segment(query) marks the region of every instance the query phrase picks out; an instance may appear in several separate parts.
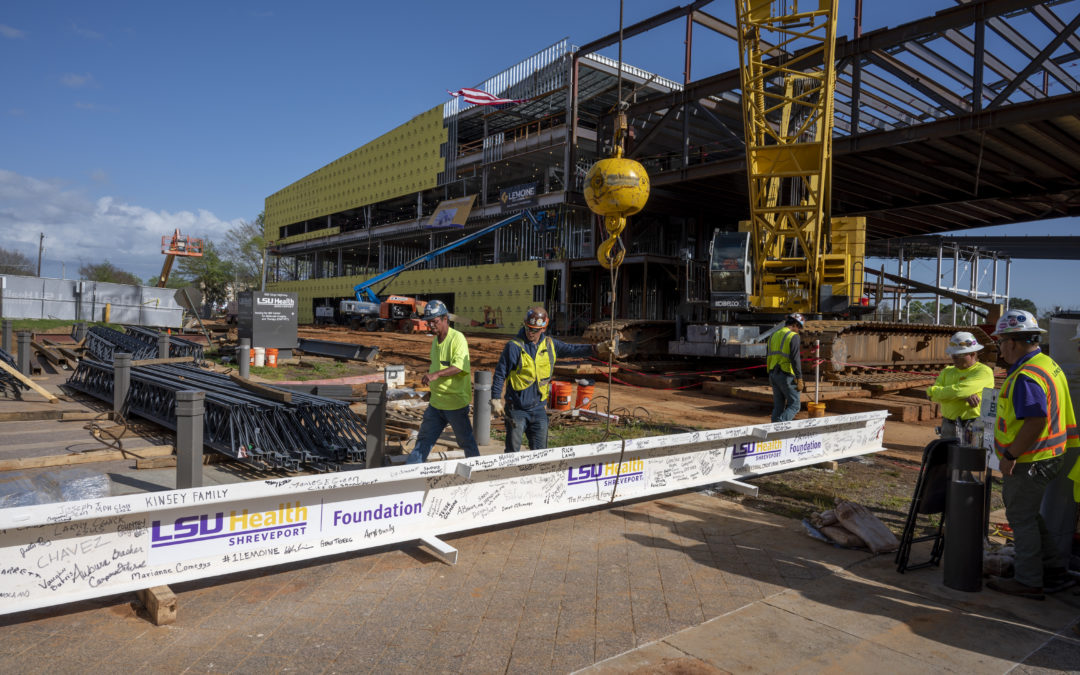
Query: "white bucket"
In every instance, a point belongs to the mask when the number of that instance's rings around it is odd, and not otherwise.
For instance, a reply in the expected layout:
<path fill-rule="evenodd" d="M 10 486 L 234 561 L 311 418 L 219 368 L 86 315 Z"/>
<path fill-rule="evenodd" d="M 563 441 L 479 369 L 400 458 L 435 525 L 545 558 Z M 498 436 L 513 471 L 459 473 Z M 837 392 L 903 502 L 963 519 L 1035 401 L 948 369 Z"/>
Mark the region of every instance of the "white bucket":
<path fill-rule="evenodd" d="M 263 367 L 265 364 L 265 348 L 261 347 L 254 347 L 253 349 L 255 362 L 254 365 L 258 367 Z"/>
<path fill-rule="evenodd" d="M 405 382 L 405 371 L 403 365 L 390 365 L 385 367 L 384 372 L 386 385 L 390 388 L 397 387 L 403 387 Z"/>

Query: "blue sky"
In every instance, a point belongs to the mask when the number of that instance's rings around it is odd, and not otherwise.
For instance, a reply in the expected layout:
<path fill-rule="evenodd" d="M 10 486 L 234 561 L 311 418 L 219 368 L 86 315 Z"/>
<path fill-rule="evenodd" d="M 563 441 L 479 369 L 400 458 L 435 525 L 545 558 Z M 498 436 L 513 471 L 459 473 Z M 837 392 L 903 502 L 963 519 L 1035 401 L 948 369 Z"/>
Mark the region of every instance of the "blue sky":
<path fill-rule="evenodd" d="M 147 279 L 161 267 L 160 238 L 177 227 L 190 234 L 215 239 L 240 221 L 253 219 L 262 209 L 264 197 L 447 99 L 445 91 L 473 85 L 566 36 L 579 45 L 618 29 L 618 0 L 549 0 L 543 3 L 471 2 L 185 2 L 5 2 L 0 14 L 0 246 L 19 250 L 36 261 L 39 233 L 45 232 L 44 276 L 73 276 L 82 262 L 108 261 Z M 1076 263 L 1016 262 L 1013 267 L 1013 294 L 1034 299 L 1040 305 L 1079 306 L 1064 280 Z M 623 60 L 681 82 L 682 22 L 626 42 Z M 915 0 L 905 3 L 865 2 L 864 31 L 899 24 L 953 5 L 946 0 Z M 695 32 L 694 79 L 732 68 L 738 55 L 729 40 L 709 39 L 701 29 Z M 674 6 L 676 1 L 625 0 L 626 25 Z M 1009 229 L 1027 234 L 1073 234 L 1076 221 L 1056 221 Z M 840 35 L 851 35 L 854 0 L 841 0 Z M 719 0 L 704 9 L 733 21 L 733 1 Z"/>

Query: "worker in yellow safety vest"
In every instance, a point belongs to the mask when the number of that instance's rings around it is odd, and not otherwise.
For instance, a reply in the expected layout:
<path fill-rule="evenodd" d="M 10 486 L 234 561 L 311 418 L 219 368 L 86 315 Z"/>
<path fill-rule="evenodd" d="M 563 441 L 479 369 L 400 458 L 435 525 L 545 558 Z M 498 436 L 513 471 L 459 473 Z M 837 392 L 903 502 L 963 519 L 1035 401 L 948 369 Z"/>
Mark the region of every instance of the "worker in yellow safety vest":
<path fill-rule="evenodd" d="M 941 438 L 956 438 L 967 443 L 967 438 L 961 438 L 960 430 L 966 428 L 967 421 L 979 418 L 981 398 L 984 389 L 994 387 L 994 377 L 992 368 L 978 361 L 978 352 L 984 348 L 970 332 L 962 331 L 953 334 L 945 351 L 953 359 L 953 365 L 944 368 L 933 385 L 926 390 L 929 399 L 940 404 L 942 417 Z"/>
<path fill-rule="evenodd" d="M 529 309 L 517 336 L 509 341 L 503 349 L 493 375 L 491 394 L 491 406 L 493 417 L 504 417 L 506 434 L 505 452 L 520 451 L 523 437 L 527 438 L 531 450 L 547 448 L 548 425 L 547 407 L 556 358 L 581 358 L 595 355 L 605 359 L 612 353 L 605 342 L 595 346 L 587 344 L 568 344 L 546 334 L 550 319 L 544 307 L 534 307 Z M 503 400 L 504 382 L 507 386 L 505 404 Z"/>
<path fill-rule="evenodd" d="M 799 411 L 802 380 L 799 331 L 804 327 L 805 320 L 802 314 L 794 313 L 785 318 L 785 325 L 773 333 L 769 338 L 766 367 L 772 388 L 774 405 L 771 418 L 772 422 L 791 421 Z"/>
<path fill-rule="evenodd" d="M 1015 309 L 1005 313 L 999 321 L 994 335 L 1000 337 L 999 351 L 1009 369 L 998 395 L 993 442 L 1003 476 L 1003 498 L 1008 522 L 1014 533 L 1014 578 L 992 578 L 986 586 L 1001 592 L 1034 599 L 1044 599 L 1044 592 L 1056 592 L 1076 584 L 1048 531 L 1039 509 L 1049 482 L 1072 467 L 1065 467 L 1065 449 L 1080 446 L 1074 411 L 1063 370 L 1039 348 L 1040 335 L 1045 332 L 1029 312 Z"/>

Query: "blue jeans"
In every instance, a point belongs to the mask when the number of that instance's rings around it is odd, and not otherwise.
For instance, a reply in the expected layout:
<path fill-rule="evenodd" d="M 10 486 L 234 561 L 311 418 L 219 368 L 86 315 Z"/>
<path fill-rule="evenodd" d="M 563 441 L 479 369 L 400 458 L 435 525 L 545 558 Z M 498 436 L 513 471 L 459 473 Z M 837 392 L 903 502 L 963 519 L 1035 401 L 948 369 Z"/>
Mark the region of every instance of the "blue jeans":
<path fill-rule="evenodd" d="M 506 408 L 505 427 L 506 433 L 505 452 L 516 452 L 521 449 L 523 433 L 527 438 L 530 450 L 537 450 L 547 448 L 548 432 L 548 419 L 545 407 L 539 406 L 528 410 Z"/>
<path fill-rule="evenodd" d="M 794 375 L 787 373 L 778 367 L 769 372 L 769 378 L 772 389 L 774 402 L 771 421 L 778 422 L 793 420 L 800 408 L 800 396 L 795 386 L 795 379 Z"/>
<path fill-rule="evenodd" d="M 468 415 L 469 406 L 454 410 L 441 410 L 429 405 L 423 416 L 415 447 L 406 459 L 406 464 L 422 463 L 426 461 L 431 449 L 448 423 L 452 428 L 458 444 L 464 449 L 466 457 L 475 457 L 480 455 L 479 450 Z"/>

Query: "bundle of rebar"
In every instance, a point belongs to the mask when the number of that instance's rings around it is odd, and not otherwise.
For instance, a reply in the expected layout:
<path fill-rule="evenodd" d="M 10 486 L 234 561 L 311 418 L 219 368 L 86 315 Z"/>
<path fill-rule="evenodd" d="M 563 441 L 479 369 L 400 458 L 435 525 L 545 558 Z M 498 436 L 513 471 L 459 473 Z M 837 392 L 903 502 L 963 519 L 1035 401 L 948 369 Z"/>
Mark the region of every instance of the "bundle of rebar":
<path fill-rule="evenodd" d="M 0 369 L 0 392 L 5 394 L 10 390 L 11 396 L 18 396 L 21 390 L 29 391 L 29 386 L 13 376 L 5 370 Z M 12 368 L 17 370 L 18 366 L 14 358 L 4 350 L 0 348 L 0 360 Z"/>
<path fill-rule="evenodd" d="M 157 344 L 149 345 L 126 334 L 104 326 L 91 326 L 88 331 L 86 337 L 86 349 L 96 360 L 107 363 L 112 363 L 115 353 L 131 353 L 133 360 L 153 359 L 157 357 Z"/>
<path fill-rule="evenodd" d="M 335 471 L 342 462 L 363 462 L 366 446 L 366 428 L 362 420 L 342 401 L 290 391 L 290 402 L 275 401 L 240 387 L 224 375 L 203 370 L 197 367 L 177 364 L 136 367 L 131 370 L 129 392 L 122 411 L 125 417 L 139 416 L 171 429 L 176 430 L 176 391 L 204 391 L 203 440 L 205 445 L 227 456 L 258 467 L 296 471 L 304 468 L 320 471 Z M 111 364 L 84 359 L 67 383 L 74 389 L 111 403 L 113 395 L 113 368 Z"/>
<path fill-rule="evenodd" d="M 173 335 L 169 335 L 169 357 L 191 357 L 198 361 L 202 361 L 204 349 L 201 344 Z M 158 340 L 164 333 L 140 326 L 129 325 L 125 327 L 126 334 L 157 349 Z"/>

